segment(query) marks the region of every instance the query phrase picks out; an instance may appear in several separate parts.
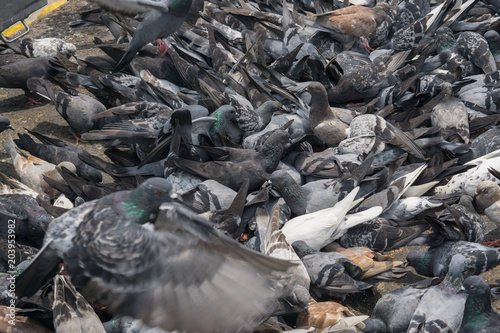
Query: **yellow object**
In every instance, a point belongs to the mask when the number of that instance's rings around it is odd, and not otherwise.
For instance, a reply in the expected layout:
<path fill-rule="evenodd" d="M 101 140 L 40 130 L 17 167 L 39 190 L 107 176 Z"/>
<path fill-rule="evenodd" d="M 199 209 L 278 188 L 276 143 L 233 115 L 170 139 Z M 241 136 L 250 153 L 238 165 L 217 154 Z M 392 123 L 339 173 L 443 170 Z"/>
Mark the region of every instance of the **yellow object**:
<path fill-rule="evenodd" d="M 42 8 L 38 16 L 38 18 L 39 18 L 45 15 L 62 5 L 68 1 L 66 0 L 62 0 L 48 5 Z"/>
<path fill-rule="evenodd" d="M 62 5 L 68 1 L 66 0 L 61 0 L 63 1 L 59 1 L 51 3 L 37 11 L 31 14 L 26 21 L 28 25 L 32 23 L 36 18 L 39 18 L 45 15 L 54 10 Z M 22 23 L 18 23 L 1 32 L 4 36 L 8 37 L 22 29 L 23 29 L 24 25 Z"/>

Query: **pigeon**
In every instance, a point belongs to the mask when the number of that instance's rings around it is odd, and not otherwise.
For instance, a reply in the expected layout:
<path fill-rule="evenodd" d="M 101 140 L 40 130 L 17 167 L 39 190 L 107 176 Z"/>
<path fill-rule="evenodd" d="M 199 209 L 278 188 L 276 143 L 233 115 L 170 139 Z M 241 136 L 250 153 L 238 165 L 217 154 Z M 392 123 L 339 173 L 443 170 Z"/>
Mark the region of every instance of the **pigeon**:
<path fill-rule="evenodd" d="M 401 130 L 387 121 L 382 117 L 370 114 L 365 114 L 357 117 L 352 120 L 350 124 L 350 133 L 346 139 L 339 143 L 339 151 L 343 154 L 349 153 L 360 154 L 366 154 L 373 150 L 377 154 L 381 153 L 386 148 L 386 144 L 394 145 L 414 156 L 421 159 L 425 159 L 425 152 L 411 139 Z"/>
<path fill-rule="evenodd" d="M 464 276 L 467 271 L 466 257 L 460 254 L 455 254 L 451 259 L 448 272 L 443 280 L 439 285 L 430 287 L 428 291 L 423 295 L 414 313 L 407 331 L 408 333 L 425 332 L 434 332 L 436 326 L 441 327 L 441 331 L 446 331 L 442 328 L 446 326 L 449 331 L 454 332 L 460 327 L 465 306 L 467 296 L 461 293 L 459 293 Z"/>
<path fill-rule="evenodd" d="M 470 276 L 464 280 L 462 287 L 463 287 L 463 291 L 467 296 L 462 322 L 458 333 L 464 333 L 493 332 L 500 330 L 500 314 L 492 309 L 490 298 L 490 287 L 485 279 L 479 276 Z"/>
<path fill-rule="evenodd" d="M 329 146 L 336 146 L 347 137 L 347 133 L 348 125 L 339 119 L 335 112 L 335 109 L 330 108 L 326 89 L 320 82 L 311 82 L 306 90 L 311 96 L 311 101 L 309 119 L 309 124 L 315 135 Z"/>
<path fill-rule="evenodd" d="M 14 129 L 11 125 L 10 121 L 7 117 L 3 116 L 0 116 L 0 133 L 8 129 L 14 130 Z"/>
<path fill-rule="evenodd" d="M 346 307 L 336 302 L 331 301 L 317 302 L 311 297 L 309 301 L 307 310 L 300 313 L 297 317 L 297 321 L 296 323 L 298 327 L 313 327 L 317 329 L 323 329 L 327 328 L 333 331 L 336 329 L 348 329 L 356 327 L 361 328 L 363 324 L 360 323 L 368 318 L 368 316 L 362 315 L 357 316 L 350 310 Z"/>
<path fill-rule="evenodd" d="M 97 114 L 107 109 L 101 102 L 92 97 L 69 88 L 67 93 L 58 86 L 45 78 L 33 78 L 28 80 L 27 84 L 30 89 L 36 92 L 40 95 L 48 99 L 54 104 L 57 111 L 69 125 L 73 135 L 77 138 L 77 142 L 80 140 L 77 135 L 91 130 L 98 126 L 98 121 L 95 121 L 93 117 Z"/>
<path fill-rule="evenodd" d="M 45 57 L 43 58 L 28 58 L 4 65 L 0 66 L 0 87 L 5 88 L 13 88 L 24 89 L 25 91 L 29 91 L 27 84 L 28 79 L 35 77 L 43 77 L 47 75 L 53 75 L 55 74 L 48 65 L 49 57 Z"/>
<path fill-rule="evenodd" d="M 306 242 L 311 247 L 318 250 L 332 241 L 331 237 L 345 222 L 344 218 L 353 205 L 354 199 L 359 189 L 357 186 L 343 199 L 337 203 L 332 207 L 323 209 L 312 213 L 300 215 L 286 222 L 281 229 L 288 243 L 292 243 L 298 240 Z M 381 212 L 380 207 L 374 207 L 373 209 L 376 216 Z"/>
<path fill-rule="evenodd" d="M 18 44 L 21 53 L 30 58 L 36 58 L 55 57 L 59 53 L 67 57 L 73 56 L 76 52 L 76 47 L 74 44 L 66 42 L 61 39 L 57 38 L 42 38 L 40 39 L 24 38 Z"/>
<path fill-rule="evenodd" d="M 356 247 L 366 247 L 374 251 L 387 251 L 399 248 L 409 243 L 421 235 L 425 231 L 430 228 L 426 221 L 412 221 L 412 223 L 399 223 L 395 221 L 382 218 L 379 217 L 367 222 L 360 224 L 349 229 L 339 240 L 340 245 L 345 248 Z"/>
<path fill-rule="evenodd" d="M 55 179 L 59 181 L 64 181 L 56 169 L 56 165 L 53 164 L 31 155 L 23 153 L 19 150 L 12 139 L 10 135 L 2 143 L 3 147 L 10 156 L 15 170 L 21 182 L 39 193 L 47 193 L 53 199 L 59 195 L 59 192 L 53 188 L 44 180 L 44 176 Z M 73 169 L 75 168 L 73 164 L 69 162 L 61 162 L 65 165 Z"/>
<path fill-rule="evenodd" d="M 36 143 L 28 134 L 18 134 L 20 141 L 22 144 L 21 148 L 27 151 L 31 154 L 37 157 L 42 158 L 53 164 L 58 164 L 65 161 L 71 162 L 76 168 L 76 173 L 83 178 L 98 182 L 102 182 L 102 175 L 100 171 L 93 167 L 83 162 L 81 158 L 79 157 L 81 154 L 89 156 L 87 152 L 81 148 L 69 145 L 62 141 L 54 138 L 51 138 L 36 132 L 31 132 L 45 144 Z"/>
<path fill-rule="evenodd" d="M 483 181 L 478 184 L 476 191 L 476 194 L 474 198 L 475 203 L 478 208 L 478 210 L 486 215 L 490 221 L 494 222 L 500 228 L 500 217 L 498 213 L 500 206 L 500 186 L 496 183 L 492 181 Z"/>
<path fill-rule="evenodd" d="M 453 96 L 452 85 L 447 82 L 442 84 L 441 89 L 444 93 L 444 96 L 440 103 L 435 106 L 431 112 L 431 117 L 430 117 L 432 125 L 440 128 L 442 136 L 452 142 L 456 142 L 454 136 L 458 135 L 463 143 L 468 144 L 469 142 L 469 120 L 466 108 L 463 102 L 459 101 Z"/>
<path fill-rule="evenodd" d="M 345 296 L 346 294 L 359 292 L 371 288 L 371 285 L 354 279 L 361 274 L 361 269 L 352 263 L 348 258 L 341 254 L 336 252 L 320 252 L 311 248 L 303 241 L 296 241 L 291 244 L 299 257 L 300 257 L 310 276 L 312 291 L 317 290 L 320 294 L 324 293 L 337 296 Z"/>
<path fill-rule="evenodd" d="M 211 161 L 202 163 L 189 160 L 178 157 L 173 158 L 175 165 L 180 169 L 206 179 L 212 179 L 237 191 L 246 179 L 250 178 L 249 190 L 254 190 L 270 179 L 270 174 L 276 169 L 285 149 L 285 145 L 289 142 L 287 131 L 280 130 L 271 135 L 259 149 L 259 151 L 251 158 L 239 162 L 227 161 Z"/>
<path fill-rule="evenodd" d="M 91 297 L 113 314 L 130 316 L 141 320 L 150 327 L 159 327 L 169 331 L 177 330 L 190 332 L 220 329 L 224 331 L 235 331 L 240 328 L 248 332 L 270 313 L 275 295 L 270 288 L 268 281 L 264 276 L 274 270 L 286 270 L 293 264 L 260 255 L 217 233 L 207 220 L 200 217 L 183 205 L 172 201 L 171 184 L 164 178 L 149 178 L 134 190 L 116 192 L 97 200 L 87 202 L 71 210 L 52 221 L 46 234 L 44 247 L 30 265 L 16 278 L 16 295 L 20 297 L 32 295 L 51 278 L 58 268 L 58 264 L 63 260 L 71 282 L 87 297 Z M 154 222 L 156 232 L 147 226 L 147 222 Z M 246 302 L 250 297 L 258 302 Z M 173 304 L 172 299 L 180 300 Z"/>
<path fill-rule="evenodd" d="M 265 102 L 256 109 L 252 110 L 241 109 L 239 114 L 237 117 L 237 121 L 239 128 L 243 131 L 245 135 L 256 132 L 260 131 L 265 128 L 271 120 L 273 113 L 279 110 L 280 108 L 277 102 L 271 100 Z"/>
<path fill-rule="evenodd" d="M 452 256 L 456 254 L 461 254 L 465 256 L 470 266 L 475 268 L 474 274 L 478 275 L 483 273 L 500 264 L 500 249 L 483 245 L 476 243 L 464 241 L 445 241 L 440 245 L 431 247 L 426 251 L 415 250 L 408 253 L 407 258 L 408 265 L 412 266 L 419 275 L 441 277 L 447 274 Z"/>
<path fill-rule="evenodd" d="M 445 278 L 446 282 L 444 280 L 437 286 L 435 279 L 429 279 L 425 280 L 399 288 L 385 295 L 377 301 L 369 320 L 363 322 L 367 327 L 362 331 L 373 333 L 380 332 L 380 327 L 385 332 L 407 332 L 418 308 L 423 300 L 428 307 L 427 301 L 436 295 L 441 295 L 443 290 L 446 292 L 449 287 L 456 296 L 462 280 L 464 261 L 457 257 L 455 266 L 456 270 L 453 274 L 447 274 Z M 447 309 L 440 306 L 440 302 L 443 298 L 437 296 L 434 300 L 435 304 L 440 309 Z M 420 311 L 426 310 L 423 302 Z M 426 295 L 429 291 L 431 293 L 427 298 Z M 437 288 L 437 292 L 431 290 Z M 453 315 L 458 315 L 453 311 Z"/>
<path fill-rule="evenodd" d="M 274 204 L 270 217 L 266 209 L 259 207 L 256 212 L 256 217 L 257 227 L 259 232 L 261 253 L 276 258 L 298 263 L 295 267 L 292 267 L 284 273 L 272 274 L 272 280 L 275 288 L 283 289 L 283 299 L 279 301 L 281 304 L 273 315 L 280 315 L 300 312 L 307 308 L 310 296 L 309 294 L 310 278 L 307 270 L 293 248 L 286 240 L 282 232 L 279 228 L 280 216 L 280 211 L 279 204 Z"/>
<path fill-rule="evenodd" d="M 307 213 L 312 213 L 322 209 L 332 207 L 340 200 L 341 200 L 361 182 L 369 168 L 373 160 L 373 156 L 368 156 L 361 165 L 350 173 L 346 173 L 344 176 L 337 179 L 320 179 L 315 181 L 311 181 L 301 186 L 299 185 L 287 171 L 283 169 L 278 169 L 271 174 L 270 181 L 274 189 L 278 190 L 294 214 L 299 215 Z"/>
<path fill-rule="evenodd" d="M 445 185 L 434 187 L 434 194 L 436 195 L 447 194 L 455 192 L 463 193 L 471 196 L 475 195 L 478 184 L 483 181 L 493 181 L 500 182 L 488 169 L 491 168 L 496 169 L 500 169 L 500 150 L 497 150 L 485 155 L 464 164 L 467 166 L 469 165 L 472 167 L 465 171 L 457 174 L 454 174 Z"/>
<path fill-rule="evenodd" d="M 54 278 L 54 297 L 53 306 L 54 326 L 56 332 L 89 332 L 104 333 L 105 330 L 101 321 L 91 306 L 87 301 L 74 287 L 67 276 L 57 274 Z"/>
<path fill-rule="evenodd" d="M 466 195 L 462 195 L 460 198 L 458 203 L 451 205 L 445 204 L 446 209 L 439 214 L 436 219 L 436 223 L 443 225 L 444 223 L 443 229 L 446 230 L 446 234 L 445 238 L 448 240 L 463 240 L 471 242 L 482 242 L 484 239 L 486 231 L 486 222 L 480 214 L 475 210 L 473 203 L 473 197 Z"/>
<path fill-rule="evenodd" d="M 341 8 L 324 14 L 330 15 L 329 22 L 335 32 L 339 33 L 341 37 L 347 36 L 354 38 L 365 37 L 364 44 L 367 51 L 371 49 L 366 42 L 366 38 L 371 37 L 377 33 L 377 29 L 385 29 L 387 35 L 390 30 L 390 24 L 392 24 L 391 13 L 392 10 L 390 4 L 384 2 L 380 2 L 372 8 L 358 5 Z M 351 41 L 348 45 L 353 43 L 355 41 Z"/>
<path fill-rule="evenodd" d="M 191 0 L 168 1 L 166 2 L 157 0 L 149 1 L 119 0 L 121 1 L 101 0 L 93 0 L 91 1 L 97 3 L 103 8 L 125 14 L 141 14 L 143 19 L 135 31 L 132 39 L 125 53 L 112 71 L 117 72 L 121 70 L 130 63 L 136 54 L 142 47 L 158 38 L 162 38 L 176 32 L 185 20 L 188 15 L 192 4 Z"/>
<path fill-rule="evenodd" d="M 402 265 L 403 261 L 394 261 L 392 257 L 385 255 L 383 255 L 365 247 L 359 247 L 343 248 L 338 245 L 338 243 L 331 243 L 324 248 L 329 251 L 332 244 L 335 248 L 335 251 L 341 253 L 349 259 L 356 265 L 362 269 L 362 273 L 359 279 L 363 280 L 374 277 L 381 273 L 391 270 L 395 267 Z"/>

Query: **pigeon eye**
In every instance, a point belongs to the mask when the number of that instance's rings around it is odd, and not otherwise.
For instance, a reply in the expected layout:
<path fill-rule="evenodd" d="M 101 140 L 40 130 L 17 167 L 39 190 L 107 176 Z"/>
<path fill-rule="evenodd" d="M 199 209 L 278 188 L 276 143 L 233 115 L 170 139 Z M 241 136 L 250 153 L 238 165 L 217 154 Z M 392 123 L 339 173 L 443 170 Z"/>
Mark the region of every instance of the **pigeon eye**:
<path fill-rule="evenodd" d="M 162 195 L 163 193 L 163 191 L 159 190 L 157 190 L 156 193 L 158 195 Z"/>
<path fill-rule="evenodd" d="M 475 286 L 471 286 L 470 288 L 471 290 L 475 290 L 477 288 Z"/>

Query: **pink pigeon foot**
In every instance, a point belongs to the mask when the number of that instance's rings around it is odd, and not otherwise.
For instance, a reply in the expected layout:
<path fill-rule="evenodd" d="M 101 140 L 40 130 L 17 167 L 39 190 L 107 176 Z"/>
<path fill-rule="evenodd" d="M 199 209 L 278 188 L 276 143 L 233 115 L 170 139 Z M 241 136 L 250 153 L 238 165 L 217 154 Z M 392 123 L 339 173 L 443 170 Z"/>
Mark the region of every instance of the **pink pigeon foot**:
<path fill-rule="evenodd" d="M 161 56 L 165 56 L 167 52 L 168 48 L 167 44 L 161 39 L 158 38 L 156 41 L 158 50 L 159 50 Z"/>

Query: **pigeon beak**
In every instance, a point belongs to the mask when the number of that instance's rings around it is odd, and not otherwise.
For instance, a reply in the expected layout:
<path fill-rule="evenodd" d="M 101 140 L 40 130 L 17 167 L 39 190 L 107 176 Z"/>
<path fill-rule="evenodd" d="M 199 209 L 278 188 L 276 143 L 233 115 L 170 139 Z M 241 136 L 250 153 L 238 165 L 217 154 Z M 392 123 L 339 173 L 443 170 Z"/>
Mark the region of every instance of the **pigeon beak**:
<path fill-rule="evenodd" d="M 458 294 L 465 294 L 466 292 L 465 293 L 465 289 L 462 285 L 460 289 L 458 292 Z"/>
<path fill-rule="evenodd" d="M 10 125 L 8 125 L 7 128 L 12 130 L 16 130 Z"/>

